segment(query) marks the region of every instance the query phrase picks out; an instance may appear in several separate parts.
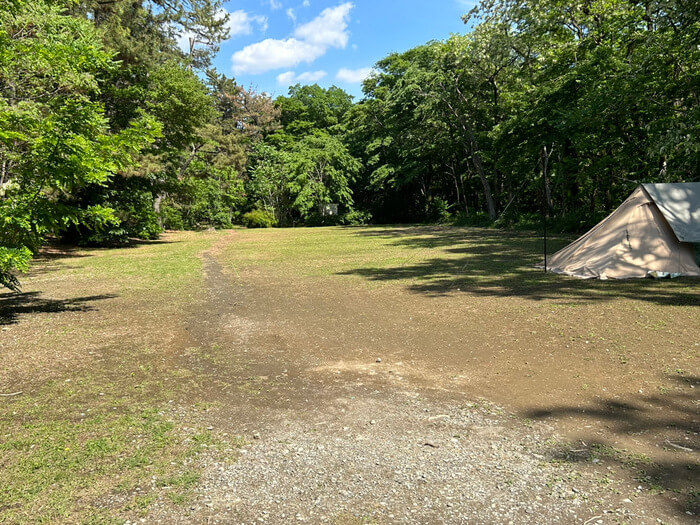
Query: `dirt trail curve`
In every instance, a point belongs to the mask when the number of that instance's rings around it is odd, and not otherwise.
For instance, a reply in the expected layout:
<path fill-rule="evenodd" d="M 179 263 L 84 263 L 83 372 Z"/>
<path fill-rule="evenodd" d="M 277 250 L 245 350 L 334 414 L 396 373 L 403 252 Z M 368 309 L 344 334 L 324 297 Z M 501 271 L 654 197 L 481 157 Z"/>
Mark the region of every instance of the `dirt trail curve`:
<path fill-rule="evenodd" d="M 558 439 L 551 426 L 522 420 L 488 401 L 467 397 L 459 392 L 433 388 L 403 376 L 399 365 L 367 355 L 365 366 L 343 368 L 324 360 L 311 348 L 302 348 L 290 334 L 313 322 L 313 314 L 289 324 L 264 314 L 275 307 L 267 289 L 285 284 L 265 282 L 265 276 L 231 276 L 218 260 L 219 246 L 203 254 L 207 292 L 205 302 L 194 307 L 186 326 L 190 338 L 181 357 L 206 380 L 192 385 L 212 407 L 203 417 L 221 435 L 243 435 L 247 441 L 235 463 L 210 459 L 194 503 L 179 513 L 156 508 L 147 521 L 167 523 L 592 523 L 694 523 L 693 517 L 642 494 L 639 488 L 617 477 L 617 471 L 602 458 L 580 464 L 559 459 L 586 452 L 562 443 L 560 458 L 551 455 Z M 221 242 L 232 242 L 233 233 Z"/>

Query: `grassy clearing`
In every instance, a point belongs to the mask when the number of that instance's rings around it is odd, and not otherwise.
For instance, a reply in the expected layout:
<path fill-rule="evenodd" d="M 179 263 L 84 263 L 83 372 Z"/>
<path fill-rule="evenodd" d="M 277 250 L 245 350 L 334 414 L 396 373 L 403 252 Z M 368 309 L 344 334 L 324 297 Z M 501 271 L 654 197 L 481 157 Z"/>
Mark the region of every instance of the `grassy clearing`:
<path fill-rule="evenodd" d="M 376 299 L 387 303 L 376 305 L 376 321 L 366 329 L 382 331 L 381 316 L 396 309 L 415 313 L 417 319 L 399 316 L 392 323 L 420 323 L 419 331 L 445 334 L 444 345 L 468 341 L 495 357 L 488 367 L 527 365 L 526 373 L 541 380 L 550 368 L 561 372 L 554 377 L 555 382 L 565 381 L 605 404 L 621 381 L 633 392 L 644 391 L 643 403 L 652 392 L 677 395 L 684 408 L 670 407 L 672 411 L 685 410 L 685 402 L 680 395 L 692 378 L 700 351 L 696 329 L 700 296 L 697 279 L 605 281 L 586 281 L 542 272 L 533 266 L 541 260 L 541 239 L 537 234 L 465 228 L 420 226 L 412 227 L 372 227 L 277 230 L 241 230 L 218 257 L 231 279 L 238 282 L 259 281 L 264 286 L 285 287 L 279 301 L 300 298 L 318 302 L 330 297 L 324 307 L 332 317 L 335 304 L 349 294 L 361 301 Z M 568 237 L 556 237 L 548 244 L 552 252 L 570 241 Z M 360 290 L 382 292 L 363 295 Z"/>
<path fill-rule="evenodd" d="M 2 389 L 23 391 L 19 396 L 0 398 L 0 523 L 108 523 L 145 515 L 155 502 L 176 506 L 186 504 L 200 476 L 199 454 L 238 447 L 238 439 L 223 441 L 201 426 L 196 417 L 175 411 L 170 401 L 183 394 L 183 368 L 170 356 L 184 315 L 201 298 L 202 264 L 199 254 L 213 244 L 219 235 L 183 234 L 160 243 L 148 243 L 118 250 L 83 250 L 41 260 L 20 296 L 0 295 L 1 340 L 7 367 Z"/>
<path fill-rule="evenodd" d="M 201 451 L 202 438 L 196 439 L 177 428 L 171 416 L 147 404 L 131 404 L 113 407 L 73 399 L 84 396 L 85 392 L 69 391 L 62 385 L 51 385 L 39 394 L 13 404 L 11 413 L 2 415 L 3 429 L 0 444 L 4 465 L 0 473 L 0 520 L 11 523 L 32 522 L 92 522 L 119 521 L 120 515 L 139 514 L 147 510 L 150 503 L 165 495 L 173 501 L 185 502 L 189 491 L 199 478 L 197 465 L 189 461 Z M 63 401 L 57 405 L 44 402 L 45 396 Z"/>
<path fill-rule="evenodd" d="M 657 453 L 664 442 L 690 445 L 696 408 L 692 392 L 698 373 L 697 309 L 700 299 L 696 280 L 605 282 L 586 282 L 543 273 L 532 266 L 540 259 L 540 239 L 534 235 L 462 228 L 422 227 L 378 227 L 275 230 L 241 230 L 225 233 L 180 233 L 125 249 L 73 251 L 41 259 L 20 295 L 0 294 L 0 345 L 4 367 L 0 368 L 0 393 L 23 391 L 22 395 L 0 398 L 0 523 L 120 521 L 146 515 L 157 503 L 183 509 L 201 476 L 199 455 L 235 450 L 241 440 L 211 433 L 198 415 L 217 404 L 200 396 L 199 384 L 226 381 L 232 366 L 227 348 L 193 339 L 185 326 L 190 318 L 209 320 L 204 285 L 202 252 L 212 248 L 227 277 L 252 289 L 241 309 L 279 331 L 289 345 L 279 349 L 281 358 L 314 366 L 354 359 L 359 350 L 374 358 L 381 351 L 386 361 L 410 361 L 412 370 L 435 374 L 430 381 L 464 376 L 474 395 L 517 406 L 531 421 L 552 417 L 571 421 L 577 430 L 604 422 L 606 435 L 624 440 L 628 435 L 645 450 Z M 642 465 L 647 476 L 684 480 L 694 463 L 649 455 L 654 465 Z M 236 391 L 249 397 L 266 397 L 271 381 L 252 374 Z M 599 457 L 637 468 L 628 459 L 601 447 Z M 552 240 L 554 250 L 569 239 Z"/>
<path fill-rule="evenodd" d="M 236 241 L 223 252 L 232 274 L 245 270 L 301 277 L 343 277 L 370 287 L 398 285 L 419 293 L 438 294 L 456 291 L 522 297 L 538 300 L 553 300 L 557 308 L 574 307 L 587 301 L 639 298 L 643 292 L 649 300 L 681 306 L 697 306 L 696 280 L 686 279 L 663 282 L 637 279 L 615 282 L 577 280 L 546 273 L 533 267 L 542 260 L 542 240 L 538 234 L 473 228 L 416 226 L 412 227 L 360 227 L 302 228 L 291 230 L 241 230 Z M 568 236 L 554 236 L 549 239 L 548 250 L 550 254 L 564 246 L 574 238 Z M 651 326 L 659 331 L 665 327 L 662 320 L 648 319 Z"/>

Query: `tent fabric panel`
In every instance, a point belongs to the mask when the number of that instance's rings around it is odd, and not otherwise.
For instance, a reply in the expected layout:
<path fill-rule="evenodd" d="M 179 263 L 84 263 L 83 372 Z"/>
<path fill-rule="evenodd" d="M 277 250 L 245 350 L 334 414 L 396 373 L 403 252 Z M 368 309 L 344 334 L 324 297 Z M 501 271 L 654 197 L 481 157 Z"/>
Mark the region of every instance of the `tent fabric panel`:
<path fill-rule="evenodd" d="M 642 184 L 644 189 L 654 201 L 668 222 L 676 236 L 682 242 L 688 242 L 695 243 L 700 242 L 700 183 L 666 183 L 664 184 Z"/>
<path fill-rule="evenodd" d="M 554 254 L 548 261 L 548 269 L 556 273 L 561 273 L 582 278 L 620 279 L 645 277 L 651 272 L 700 276 L 700 267 L 695 263 L 694 252 L 691 244 L 679 242 L 668 222 L 651 197 L 642 187 L 638 187 L 623 204 L 592 229 L 571 244 Z"/>

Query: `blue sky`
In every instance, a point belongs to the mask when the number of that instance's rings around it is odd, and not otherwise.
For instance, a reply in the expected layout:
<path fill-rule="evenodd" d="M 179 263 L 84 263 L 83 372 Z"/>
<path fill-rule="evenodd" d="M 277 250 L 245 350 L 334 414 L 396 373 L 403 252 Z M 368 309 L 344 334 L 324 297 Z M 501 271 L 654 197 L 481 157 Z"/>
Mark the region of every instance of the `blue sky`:
<path fill-rule="evenodd" d="M 223 44 L 214 64 L 219 71 L 235 77 L 239 83 L 276 96 L 286 94 L 290 85 L 299 82 L 303 84 L 317 83 L 324 87 L 337 85 L 356 97 L 361 98 L 361 80 L 368 72 L 375 62 L 392 52 L 401 52 L 434 39 L 445 39 L 452 33 L 464 33 L 466 28 L 460 17 L 473 6 L 473 0 L 406 0 L 393 2 L 386 0 L 239 0 L 225 3 L 225 8 L 230 14 L 231 38 Z"/>

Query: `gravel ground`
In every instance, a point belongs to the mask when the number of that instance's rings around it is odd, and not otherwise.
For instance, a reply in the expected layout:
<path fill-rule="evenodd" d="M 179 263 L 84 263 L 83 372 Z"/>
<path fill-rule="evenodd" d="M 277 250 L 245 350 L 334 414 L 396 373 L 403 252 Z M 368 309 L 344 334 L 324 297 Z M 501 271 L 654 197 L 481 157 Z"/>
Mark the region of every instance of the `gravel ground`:
<path fill-rule="evenodd" d="M 527 425 L 490 404 L 433 400 L 414 391 L 362 391 L 362 385 L 351 396 L 334 399 L 323 407 L 272 411 L 261 418 L 265 427 L 246 429 L 247 440 L 236 462 L 220 461 L 214 453 L 206 459 L 206 473 L 193 504 L 182 514 L 154 514 L 148 521 L 170 522 L 243 523 L 537 523 L 665 523 L 635 502 L 640 491 L 616 479 L 613 467 L 606 468 L 599 459 L 588 469 L 552 456 L 554 433 L 545 424 Z"/>

